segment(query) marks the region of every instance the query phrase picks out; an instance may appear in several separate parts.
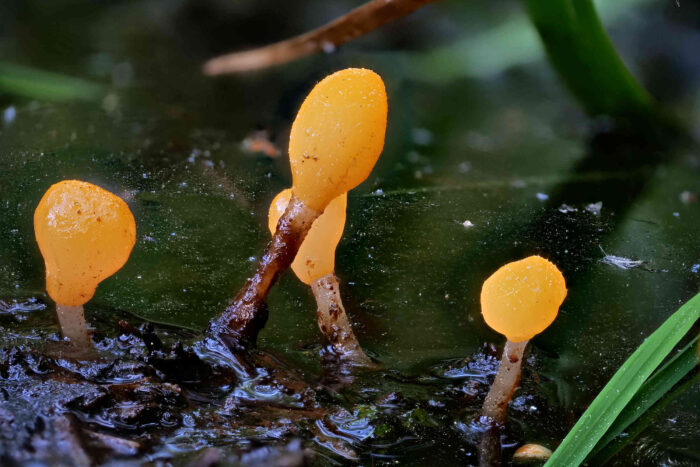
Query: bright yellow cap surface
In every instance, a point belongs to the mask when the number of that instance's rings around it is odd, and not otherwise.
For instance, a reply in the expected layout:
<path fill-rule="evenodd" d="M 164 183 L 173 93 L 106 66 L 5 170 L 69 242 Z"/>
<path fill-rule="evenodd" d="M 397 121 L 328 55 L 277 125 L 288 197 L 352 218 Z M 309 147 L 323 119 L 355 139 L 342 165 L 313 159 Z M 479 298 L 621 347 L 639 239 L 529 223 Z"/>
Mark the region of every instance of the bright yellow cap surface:
<path fill-rule="evenodd" d="M 554 264 L 539 256 L 532 256 L 525 259 L 507 264 L 499 269 L 484 282 L 481 294 L 482 314 L 487 324 L 496 331 L 504 335 L 512 342 L 521 342 L 530 339 L 548 327 L 556 317 L 560 306 L 567 294 L 565 280 L 562 274 Z"/>
<path fill-rule="evenodd" d="M 331 273 L 334 271 L 335 250 L 342 236 L 346 217 L 347 193 L 343 193 L 330 202 L 323 213 L 314 221 L 291 266 L 297 276 L 302 282 L 309 284 L 314 280 Z M 291 197 L 292 189 L 285 189 L 275 197 L 270 206 L 268 224 L 271 234 L 275 233 L 278 221 L 285 211 Z"/>
<path fill-rule="evenodd" d="M 46 289 L 53 300 L 60 305 L 79 306 L 91 299 L 99 282 L 113 274 L 126 263 L 135 242 L 136 229 L 134 218 L 126 203 L 119 197 L 97 186 L 82 181 L 68 180 L 52 185 L 43 196 L 34 212 L 34 224 L 35 236 L 46 265 Z"/>
<path fill-rule="evenodd" d="M 387 98 L 384 84 L 380 76 L 370 70 L 352 68 L 339 71 L 325 78 L 314 87 L 303 103 L 293 124 L 290 137 L 289 153 L 293 177 L 293 189 L 295 194 L 305 205 L 320 211 L 333 199 L 357 186 L 366 179 L 374 166 L 383 148 L 387 121 Z"/>

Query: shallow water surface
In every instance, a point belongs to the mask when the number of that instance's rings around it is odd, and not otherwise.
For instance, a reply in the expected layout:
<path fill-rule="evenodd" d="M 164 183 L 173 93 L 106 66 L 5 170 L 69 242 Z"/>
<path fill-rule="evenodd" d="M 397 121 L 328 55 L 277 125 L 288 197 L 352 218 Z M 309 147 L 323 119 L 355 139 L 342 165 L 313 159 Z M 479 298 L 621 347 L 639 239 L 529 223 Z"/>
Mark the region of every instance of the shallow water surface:
<path fill-rule="evenodd" d="M 461 77 L 438 83 L 413 78 L 403 61 L 370 50 L 416 47 L 400 29 L 351 44 L 338 53 L 247 76 L 211 79 L 199 75 L 200 61 L 216 52 L 274 39 L 315 25 L 303 12 L 324 3 L 307 1 L 294 12 L 242 2 L 240 7 L 194 2 L 122 2 L 98 6 L 74 0 L 60 11 L 32 2 L 11 4 L 25 19 L 14 40 L 1 42 L 10 59 L 88 79 L 102 86 L 99 99 L 56 101 L 5 96 L 0 138 L 0 446 L 3 460 L 58 459 L 65 464 L 125 462 L 208 466 L 215 461 L 259 465 L 335 464 L 359 460 L 360 464 L 475 464 L 481 428 L 477 417 L 504 342 L 482 321 L 477 297 L 483 280 L 502 264 L 534 253 L 545 256 L 562 268 L 570 292 L 555 323 L 527 347 L 522 382 L 509 409 L 508 427 L 501 440 L 508 463 L 516 446 L 532 441 L 554 449 L 620 364 L 670 314 L 698 291 L 700 280 L 699 206 L 690 195 L 700 193 L 698 146 L 613 130 L 607 121 L 587 122 L 542 62 L 484 80 Z M 287 272 L 269 295 L 270 318 L 246 367 L 204 337 L 204 328 L 226 305 L 252 273 L 267 242 L 266 211 L 274 195 L 292 182 L 285 153 L 290 123 L 305 93 L 326 73 L 347 66 L 371 66 L 386 79 L 390 109 L 386 149 L 369 180 L 348 196 L 348 221 L 335 261 L 345 304 L 362 346 L 380 365 L 375 371 L 344 368 L 324 351 L 310 290 Z M 137 222 L 137 243 L 126 267 L 102 283 L 85 311 L 94 328 L 96 355 L 67 355 L 61 344 L 53 303 L 44 292 L 44 267 L 33 236 L 32 215 L 40 196 L 53 183 L 66 178 L 84 179 L 117 193 L 128 202 Z M 700 397 L 696 382 L 670 400 L 638 438 L 612 460 L 614 465 L 693 465 L 699 458 Z M 424 43 L 434 19 L 449 21 L 451 2 L 407 19 Z M 263 128 L 283 154 L 277 157 L 246 151 L 243 140 Z M 283 30 L 263 33 L 255 15 L 287 16 Z M 630 269 L 605 259 L 611 255 L 637 262 Z M 487 21 L 494 13 L 480 2 L 475 10 Z"/>

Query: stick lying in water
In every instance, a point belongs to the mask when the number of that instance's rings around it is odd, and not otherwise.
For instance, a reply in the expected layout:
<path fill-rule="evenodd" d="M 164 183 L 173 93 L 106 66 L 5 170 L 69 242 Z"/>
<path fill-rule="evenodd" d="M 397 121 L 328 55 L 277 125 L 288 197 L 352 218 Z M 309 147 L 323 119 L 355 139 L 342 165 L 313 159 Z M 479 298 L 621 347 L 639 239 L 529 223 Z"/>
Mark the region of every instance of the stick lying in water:
<path fill-rule="evenodd" d="M 300 108 L 291 130 L 289 152 L 293 181 L 291 198 L 277 224 L 274 235 L 255 273 L 224 313 L 211 323 L 209 333 L 221 339 L 229 347 L 235 349 L 253 344 L 267 319 L 265 299 L 270 288 L 276 280 L 292 263 L 314 221 L 333 199 L 355 187 L 367 178 L 383 149 L 387 115 L 387 99 L 383 81 L 376 73 L 365 69 L 345 69 L 328 76 L 314 87 Z"/>
<path fill-rule="evenodd" d="M 213 58 L 206 62 L 203 67 L 203 73 L 210 76 L 256 70 L 286 63 L 317 52 L 331 50 L 355 38 L 372 31 L 396 19 L 409 14 L 424 5 L 430 3 L 435 0 L 372 0 L 341 17 L 319 28 L 298 36 L 260 48 L 242 52 L 228 54 Z"/>
<path fill-rule="evenodd" d="M 46 265 L 46 290 L 55 302 L 60 325 L 64 337 L 68 338 L 73 346 L 84 348 L 90 347 L 90 337 L 84 318 L 83 305 L 92 298 L 99 282 L 112 275 L 126 263 L 135 242 L 136 231 L 134 217 L 125 202 L 115 195 L 90 183 L 74 180 L 66 180 L 53 185 L 48 189 L 40 201 L 34 213 L 35 236 Z"/>
<path fill-rule="evenodd" d="M 335 352 L 344 359 L 359 364 L 371 364 L 370 360 L 363 352 L 353 331 L 341 300 L 338 280 L 334 273 L 335 265 L 335 250 L 344 230 L 346 215 L 347 193 L 343 193 L 329 203 L 322 215 L 317 218 L 300 248 L 291 267 L 300 280 L 311 287 L 317 302 L 317 319 L 319 328 L 327 338 Z M 269 212 L 269 231 L 274 235 L 278 221 L 285 210 L 291 197 L 291 189 L 286 189 L 279 193 L 272 201 Z"/>
<path fill-rule="evenodd" d="M 519 382 L 524 351 L 530 339 L 548 327 L 556 317 L 560 306 L 567 294 L 564 277 L 555 265 L 540 256 L 532 256 L 525 259 L 507 264 L 499 269 L 484 282 L 481 294 L 482 314 L 487 324 L 496 331 L 506 336 L 507 340 L 496 377 L 484 402 L 482 410 L 482 418 L 488 426 L 480 447 L 480 464 L 484 466 L 494 464 L 494 458 L 500 456 L 500 445 L 495 452 L 493 439 L 497 434 L 497 428 L 505 423 L 507 406 Z"/>

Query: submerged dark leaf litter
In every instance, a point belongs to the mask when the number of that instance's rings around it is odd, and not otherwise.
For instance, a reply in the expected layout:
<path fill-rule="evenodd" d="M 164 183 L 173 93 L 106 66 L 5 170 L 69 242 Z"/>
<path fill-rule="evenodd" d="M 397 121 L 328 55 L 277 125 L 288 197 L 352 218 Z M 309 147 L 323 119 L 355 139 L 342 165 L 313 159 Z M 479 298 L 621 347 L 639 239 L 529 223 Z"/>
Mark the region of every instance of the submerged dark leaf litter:
<path fill-rule="evenodd" d="M 58 464 L 327 465 L 358 459 L 360 464 L 474 464 L 481 427 L 475 420 L 504 342 L 482 324 L 477 300 L 481 282 L 501 263 L 539 252 L 563 269 L 571 292 L 554 324 L 528 347 L 522 383 L 509 409 L 508 429 L 503 434 L 504 460 L 524 441 L 554 448 L 621 363 L 673 310 L 698 291 L 700 255 L 698 205 L 689 194 L 700 194 L 698 146 L 666 139 L 668 135 L 611 127 L 608 121 L 585 122 L 542 63 L 487 80 L 456 79 L 440 85 L 410 80 L 411 72 L 368 53 L 371 49 L 414 46 L 398 27 L 329 55 L 249 77 L 206 80 L 197 73 L 200 61 L 216 52 L 280 38 L 317 24 L 302 13 L 319 5 L 309 1 L 288 12 L 243 1 L 240 11 L 182 1 L 172 6 L 123 3 L 98 7 L 75 1 L 63 9 L 31 8 L 32 2 L 10 2 L 36 40 L 18 34 L 6 58 L 108 84 L 106 97 L 95 103 L 53 103 L 2 97 L 0 196 L 0 449 L 3 464 L 38 462 Z M 265 216 L 270 199 L 290 182 L 287 160 L 243 151 L 241 141 L 265 127 L 283 153 L 293 113 L 314 81 L 339 67 L 371 66 L 385 77 L 391 98 L 387 147 L 370 180 L 350 196 L 347 227 L 336 258 L 345 303 L 363 346 L 380 363 L 379 371 L 347 371 L 325 354 L 314 320 L 312 295 L 291 275 L 284 276 L 269 298 L 271 316 L 248 370 L 234 364 L 226 353 L 203 340 L 203 328 L 224 306 L 251 273 L 266 242 Z M 43 292 L 43 265 L 33 239 L 32 212 L 45 188 L 62 178 L 80 178 L 100 185 L 126 198 L 137 220 L 138 242 L 127 266 L 103 284 L 86 308 L 88 321 L 95 326 L 95 356 L 67 355 L 60 341 L 53 304 Z M 697 465 L 700 398 L 695 385 L 669 403 L 640 437 L 614 459 L 614 465 Z M 422 47 L 434 47 L 434 18 L 457 23 L 476 14 L 492 22 L 487 5 L 446 4 L 410 18 Z M 627 270 L 602 261 L 609 256 L 644 262 Z M 255 16 L 286 27 L 261 33 Z M 642 27 L 621 31 L 625 38 L 644 36 Z"/>
<path fill-rule="evenodd" d="M 2 380 L 0 411 L 1 444 L 5 463 L 41 460 L 57 465 L 81 465 L 126 460 L 156 463 L 193 461 L 195 465 L 210 465 L 214 462 L 251 465 L 300 465 L 310 462 L 396 460 L 421 462 L 438 453 L 449 463 L 475 457 L 474 446 L 480 429 L 469 406 L 483 396 L 497 367 L 496 348 L 487 348 L 466 359 L 448 361 L 433 365 L 427 374 L 410 376 L 386 369 L 370 374 L 347 368 L 330 359 L 321 375 L 300 369 L 275 352 L 261 350 L 253 354 L 250 368 L 241 367 L 225 350 L 211 341 L 193 342 L 191 333 L 144 323 L 138 328 L 122 320 L 109 338 L 96 331 L 94 356 L 73 356 L 55 333 L 45 333 L 34 341 L 28 336 L 0 353 L 0 376 Z M 536 396 L 521 395 L 513 402 L 513 411 L 528 419 L 540 402 Z M 515 434 L 505 433 L 506 447 L 514 446 L 522 431 L 514 427 Z"/>

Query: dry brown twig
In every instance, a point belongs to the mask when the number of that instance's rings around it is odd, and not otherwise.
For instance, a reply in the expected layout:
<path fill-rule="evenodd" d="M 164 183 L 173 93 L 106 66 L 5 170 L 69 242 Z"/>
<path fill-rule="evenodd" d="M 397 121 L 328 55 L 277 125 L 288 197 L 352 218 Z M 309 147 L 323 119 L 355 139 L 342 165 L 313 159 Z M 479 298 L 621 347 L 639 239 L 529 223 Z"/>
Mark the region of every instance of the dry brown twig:
<path fill-rule="evenodd" d="M 320 51 L 328 51 L 410 13 L 435 0 L 372 0 L 327 24 L 321 27 L 298 36 L 257 49 L 223 55 L 209 60 L 203 65 L 203 74 L 211 76 L 257 70 L 286 63 Z"/>

